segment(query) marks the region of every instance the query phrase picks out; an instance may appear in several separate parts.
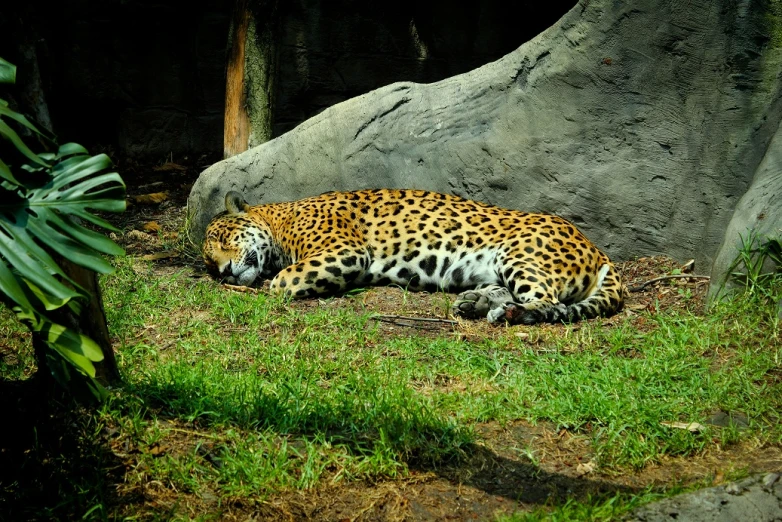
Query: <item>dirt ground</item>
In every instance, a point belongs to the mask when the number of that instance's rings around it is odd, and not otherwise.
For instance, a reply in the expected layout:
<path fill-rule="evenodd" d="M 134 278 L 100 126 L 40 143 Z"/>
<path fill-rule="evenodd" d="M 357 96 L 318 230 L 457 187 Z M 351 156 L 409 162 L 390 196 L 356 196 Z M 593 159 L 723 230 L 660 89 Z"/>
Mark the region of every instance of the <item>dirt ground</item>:
<path fill-rule="evenodd" d="M 622 491 L 630 493 L 655 485 L 700 483 L 719 484 L 734 470 L 753 472 L 777 470 L 782 464 L 782 450 L 749 443 L 722 448 L 717 444 L 693 458 L 667 458 L 640 471 L 617 474 L 593 468 L 590 443 L 586 438 L 545 423 L 534 425 L 521 421 L 503 425 L 492 422 L 477 427 L 480 442 L 465 462 L 437 469 L 412 467 L 411 473 L 404 479 L 350 483 L 326 483 L 309 490 L 280 493 L 260 504 L 226 503 L 214 495 L 177 495 L 175 499 L 170 490 L 149 485 L 142 493 L 144 505 L 157 511 L 176 505 L 186 508 L 193 515 L 219 511 L 223 520 L 364 520 L 470 520 L 491 518 L 499 513 L 510 513 L 590 495 Z M 153 260 L 161 274 L 189 266 L 198 275 L 204 270 L 199 258 L 170 245 L 187 241 L 178 236 L 184 217 L 186 198 L 195 173 L 170 162 L 141 174 L 145 182 L 129 189 L 129 211 L 118 220 L 123 228 L 133 230 L 115 238 L 131 255 Z M 448 319 L 441 294 L 406 293 L 397 288 L 374 288 L 355 298 L 298 301 L 294 305 L 304 309 L 317 306 L 360 307 L 377 311 L 381 330 L 390 336 L 405 334 L 413 329 L 424 335 L 452 335 L 469 340 L 497 336 L 497 328 L 483 321 L 457 325 Z M 620 264 L 624 279 L 632 290 L 621 313 L 603 324 L 629 317 L 640 332 L 646 328 L 647 319 L 639 312 L 678 308 L 702 314 L 708 277 L 666 279 L 637 287 L 654 279 L 674 273 L 699 274 L 705 270 L 661 256 L 641 258 Z M 537 457 L 536 466 L 518 452 L 521 443 Z M 562 326 L 549 326 L 553 334 Z"/>

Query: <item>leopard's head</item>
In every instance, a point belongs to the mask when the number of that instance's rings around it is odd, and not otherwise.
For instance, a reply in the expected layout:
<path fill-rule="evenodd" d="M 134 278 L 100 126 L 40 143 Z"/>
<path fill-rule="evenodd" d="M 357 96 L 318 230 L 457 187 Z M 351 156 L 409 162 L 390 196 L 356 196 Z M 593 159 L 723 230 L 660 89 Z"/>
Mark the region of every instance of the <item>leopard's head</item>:
<path fill-rule="evenodd" d="M 268 225 L 256 214 L 250 212 L 250 206 L 238 192 L 231 191 L 226 194 L 225 200 L 226 210 L 215 216 L 208 225 L 202 252 L 207 268 L 213 276 L 227 283 L 249 286 L 260 276 L 271 263 L 272 245 L 272 236 Z"/>

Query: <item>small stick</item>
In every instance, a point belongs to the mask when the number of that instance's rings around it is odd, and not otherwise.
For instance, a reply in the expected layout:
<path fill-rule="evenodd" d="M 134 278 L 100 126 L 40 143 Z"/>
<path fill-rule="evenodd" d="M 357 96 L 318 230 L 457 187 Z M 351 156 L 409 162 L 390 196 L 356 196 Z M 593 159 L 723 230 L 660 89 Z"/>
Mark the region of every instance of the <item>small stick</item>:
<path fill-rule="evenodd" d="M 228 284 L 229 283 L 223 283 L 222 286 L 232 291 L 248 293 L 259 294 L 260 290 L 255 288 L 244 286 Z"/>
<path fill-rule="evenodd" d="M 647 281 L 639 285 L 633 286 L 628 288 L 628 292 L 637 292 L 643 289 L 647 286 L 656 282 L 669 279 L 677 279 L 681 278 L 692 279 L 710 279 L 710 276 L 700 275 L 678 274 L 673 275 L 668 275 L 655 278 Z"/>
<path fill-rule="evenodd" d="M 392 322 L 396 323 L 396 321 L 401 320 L 428 322 L 442 323 L 449 324 L 458 324 L 458 321 L 436 318 L 428 318 L 407 316 L 391 315 L 374 314 L 369 318 L 381 321 Z"/>

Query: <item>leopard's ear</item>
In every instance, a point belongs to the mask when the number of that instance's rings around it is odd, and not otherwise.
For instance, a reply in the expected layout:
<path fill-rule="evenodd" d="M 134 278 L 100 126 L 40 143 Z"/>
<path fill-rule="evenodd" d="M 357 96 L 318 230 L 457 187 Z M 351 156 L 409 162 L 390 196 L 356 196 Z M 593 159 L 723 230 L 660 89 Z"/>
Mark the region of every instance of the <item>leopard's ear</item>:
<path fill-rule="evenodd" d="M 237 214 L 247 212 L 250 206 L 244 199 L 240 193 L 236 191 L 229 191 L 225 197 L 225 205 L 227 210 L 229 214 Z"/>

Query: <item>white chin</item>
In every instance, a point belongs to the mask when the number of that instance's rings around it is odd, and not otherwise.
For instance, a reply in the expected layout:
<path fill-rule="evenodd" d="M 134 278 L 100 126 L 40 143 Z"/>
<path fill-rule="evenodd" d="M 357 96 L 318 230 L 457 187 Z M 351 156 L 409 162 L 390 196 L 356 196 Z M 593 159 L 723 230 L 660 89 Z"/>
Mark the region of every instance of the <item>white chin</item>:
<path fill-rule="evenodd" d="M 257 276 L 257 271 L 251 268 L 246 270 L 237 276 L 236 275 L 236 280 L 239 286 L 248 286 L 252 284 L 255 280 Z"/>

